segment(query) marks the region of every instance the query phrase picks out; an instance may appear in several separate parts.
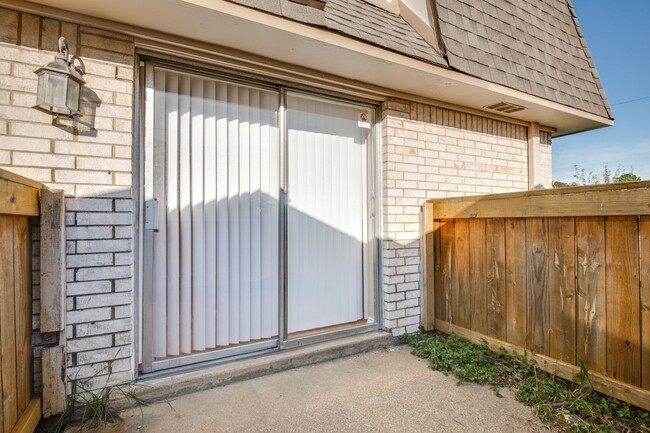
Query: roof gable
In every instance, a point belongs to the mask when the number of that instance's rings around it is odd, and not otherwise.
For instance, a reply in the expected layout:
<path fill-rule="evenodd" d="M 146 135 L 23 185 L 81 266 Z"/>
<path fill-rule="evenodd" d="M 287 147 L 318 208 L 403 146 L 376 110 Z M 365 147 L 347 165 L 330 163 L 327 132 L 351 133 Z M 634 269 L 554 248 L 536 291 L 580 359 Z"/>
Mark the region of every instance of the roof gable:
<path fill-rule="evenodd" d="M 570 0 L 436 0 L 441 35 L 450 67 L 486 80 L 507 86 L 537 96 L 608 118 L 613 117 Z"/>

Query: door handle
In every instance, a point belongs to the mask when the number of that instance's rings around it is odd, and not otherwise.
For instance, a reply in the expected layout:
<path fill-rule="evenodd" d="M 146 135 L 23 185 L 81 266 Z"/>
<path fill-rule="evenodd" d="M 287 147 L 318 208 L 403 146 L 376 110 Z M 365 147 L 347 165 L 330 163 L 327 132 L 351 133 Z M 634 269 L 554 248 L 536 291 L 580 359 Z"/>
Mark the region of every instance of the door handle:
<path fill-rule="evenodd" d="M 144 228 L 150 230 L 157 232 L 159 227 L 158 208 L 159 203 L 158 198 L 153 198 L 145 202 L 144 223 Z"/>

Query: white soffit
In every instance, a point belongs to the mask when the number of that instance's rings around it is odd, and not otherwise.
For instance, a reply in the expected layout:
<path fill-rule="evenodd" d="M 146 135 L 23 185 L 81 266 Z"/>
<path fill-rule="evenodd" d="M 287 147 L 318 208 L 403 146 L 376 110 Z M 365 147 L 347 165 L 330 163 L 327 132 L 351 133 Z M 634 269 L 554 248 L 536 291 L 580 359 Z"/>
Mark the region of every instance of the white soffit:
<path fill-rule="evenodd" d="M 222 0 L 136 0 L 89 1 L 75 0 L 37 0 L 37 3 L 86 15 L 171 34 L 231 48 L 334 75 L 400 92 L 481 110 L 486 106 L 504 101 L 525 107 L 512 118 L 557 128 L 557 136 L 612 125 L 611 120 L 575 109 L 496 84 L 427 63 L 329 31 L 300 23 Z"/>

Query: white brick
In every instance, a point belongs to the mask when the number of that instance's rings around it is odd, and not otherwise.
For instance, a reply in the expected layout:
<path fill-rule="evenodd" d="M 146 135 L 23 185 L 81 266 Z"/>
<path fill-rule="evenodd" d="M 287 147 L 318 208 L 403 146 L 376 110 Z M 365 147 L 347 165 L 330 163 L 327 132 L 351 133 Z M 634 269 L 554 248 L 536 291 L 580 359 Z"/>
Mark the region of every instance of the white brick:
<path fill-rule="evenodd" d="M 132 250 L 131 240 L 121 240 L 99 240 L 77 241 L 77 253 L 110 252 L 127 252 Z"/>
<path fill-rule="evenodd" d="M 76 326 L 76 333 L 77 337 L 91 336 L 105 334 L 114 334 L 112 333 L 127 331 L 131 329 L 131 319 L 119 319 L 115 320 L 99 321 L 92 323 L 83 323 Z"/>
<path fill-rule="evenodd" d="M 94 184 L 108 184 L 112 183 L 112 177 L 110 173 L 103 171 L 68 170 L 55 170 L 55 181 L 58 182 L 81 183 Z"/>
<path fill-rule="evenodd" d="M 420 323 L 420 317 L 418 316 L 413 316 L 409 317 L 398 319 L 398 326 L 416 325 Z"/>
<path fill-rule="evenodd" d="M 85 295 L 102 293 L 106 293 L 112 291 L 112 283 L 109 281 L 90 281 L 86 282 L 78 282 L 68 283 L 66 289 L 67 296 L 81 295 Z"/>
<path fill-rule="evenodd" d="M 103 158 L 81 157 L 77 157 L 77 168 L 81 169 L 100 170 L 123 171 L 130 172 L 132 168 L 130 160 L 120 159 Z"/>
<path fill-rule="evenodd" d="M 133 283 L 132 279 L 128 278 L 128 279 L 115 280 L 115 290 L 116 292 L 123 291 L 131 291 L 133 288 Z"/>
<path fill-rule="evenodd" d="M 92 322 L 104 320 L 108 320 L 112 318 L 112 313 L 110 308 L 98 308 L 94 309 L 90 309 L 81 311 L 76 310 L 66 312 L 66 323 L 72 325 L 82 323 Z"/>
<path fill-rule="evenodd" d="M 133 262 L 133 257 L 132 253 L 116 253 L 114 257 L 116 266 L 117 265 L 131 265 Z"/>
<path fill-rule="evenodd" d="M 76 380 L 85 379 L 98 376 L 98 375 L 105 374 L 108 370 L 108 362 L 101 362 L 103 363 L 98 363 L 86 365 L 82 366 L 68 367 L 66 373 L 69 380 Z"/>
<path fill-rule="evenodd" d="M 116 347 L 77 353 L 77 365 L 82 365 L 105 361 L 111 361 L 118 358 L 130 356 L 132 351 L 130 346 L 120 346 Z"/>
<path fill-rule="evenodd" d="M 399 309 L 409 308 L 412 307 L 419 306 L 419 298 L 411 298 L 413 299 L 409 299 L 402 301 L 396 303 L 396 308 Z"/>
<path fill-rule="evenodd" d="M 118 293 L 100 294 L 85 296 L 78 296 L 76 299 L 76 308 L 79 309 L 95 308 L 129 304 L 131 301 L 131 296 L 129 292 L 122 292 Z"/>
<path fill-rule="evenodd" d="M 108 199 L 85 199 L 76 198 L 72 199 L 66 199 L 66 211 L 111 211 L 113 206 L 112 200 Z"/>
<path fill-rule="evenodd" d="M 108 185 L 80 185 L 76 185 L 76 196 L 95 197 L 103 197 L 128 198 L 132 196 L 130 187 Z M 112 177 L 112 174 L 107 176 Z"/>
<path fill-rule="evenodd" d="M 113 227 L 107 226 L 96 226 L 92 227 L 74 226 L 70 226 L 66 228 L 66 236 L 68 240 L 76 240 L 83 239 L 81 240 L 100 239 L 108 239 L 112 238 L 113 234 Z"/>
<path fill-rule="evenodd" d="M 121 332 L 123 333 L 118 333 L 114 334 L 115 344 L 118 345 L 125 345 L 130 344 L 133 342 L 132 333 L 130 332 Z M 130 364 L 129 363 L 128 368 L 130 368 Z M 115 364 L 113 367 L 115 368 Z"/>
<path fill-rule="evenodd" d="M 69 268 L 92 267 L 95 266 L 108 266 L 113 265 L 113 254 L 107 253 L 101 254 L 93 254 L 71 255 L 67 255 L 66 260 L 66 266 Z"/>
<path fill-rule="evenodd" d="M 115 200 L 115 211 L 120 212 L 131 212 L 133 209 L 133 201 L 131 200 Z"/>
<path fill-rule="evenodd" d="M 103 335 L 94 337 L 74 339 L 67 341 L 66 346 L 68 353 L 72 353 L 104 348 L 111 347 L 113 342 L 112 336 L 108 335 Z"/>
<path fill-rule="evenodd" d="M 102 225 L 128 225 L 132 223 L 132 214 L 124 212 L 105 212 L 107 213 L 95 212 L 89 213 L 79 212 L 76 216 L 76 224 L 80 226 Z"/>
<path fill-rule="evenodd" d="M 12 136 L 0 136 L 0 149 L 24 151 L 43 152 L 49 152 L 51 149 L 51 144 L 50 140 L 37 138 L 20 137 Z"/>
<path fill-rule="evenodd" d="M 78 281 L 103 280 L 110 279 L 116 279 L 127 278 L 131 276 L 131 266 L 113 266 L 111 267 L 104 267 L 82 268 L 78 269 L 76 273 L 75 280 Z"/>
<path fill-rule="evenodd" d="M 59 141 L 55 141 L 55 152 L 61 154 L 81 155 L 104 156 L 108 157 L 112 156 L 112 146 L 110 145 L 94 144 L 81 142 Z"/>
<path fill-rule="evenodd" d="M 132 309 L 130 305 L 125 305 L 121 306 L 118 306 L 114 307 L 114 316 L 116 319 L 123 318 L 128 318 L 132 316 Z"/>
<path fill-rule="evenodd" d="M 131 238 L 133 234 L 133 230 L 131 226 L 116 226 L 114 229 L 115 235 L 114 235 L 116 239 L 125 238 Z"/>

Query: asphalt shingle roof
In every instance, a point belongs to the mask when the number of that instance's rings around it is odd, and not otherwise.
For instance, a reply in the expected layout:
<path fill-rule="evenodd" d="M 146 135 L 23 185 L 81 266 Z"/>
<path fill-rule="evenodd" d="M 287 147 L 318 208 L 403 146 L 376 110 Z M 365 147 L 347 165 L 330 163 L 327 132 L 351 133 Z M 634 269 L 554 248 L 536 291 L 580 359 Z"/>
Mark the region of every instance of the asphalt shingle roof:
<path fill-rule="evenodd" d="M 450 67 L 477 77 L 607 118 L 613 117 L 570 0 L 437 0 L 437 9 L 441 34 Z"/>
<path fill-rule="evenodd" d="M 360 0 L 327 0 L 324 11 L 287 0 L 231 0 L 237 3 L 338 32 L 439 66 L 446 67 L 568 106 L 607 118 L 613 116 L 570 0 L 435 0 L 440 36 L 445 49 L 444 57 L 421 36 L 400 16 Z"/>
<path fill-rule="evenodd" d="M 325 11 L 326 25 L 328 29 L 351 35 L 370 43 L 413 57 L 425 60 L 446 67 L 447 63 L 441 55 L 410 26 L 401 16 L 393 14 L 385 10 L 359 0 L 327 0 Z"/>

